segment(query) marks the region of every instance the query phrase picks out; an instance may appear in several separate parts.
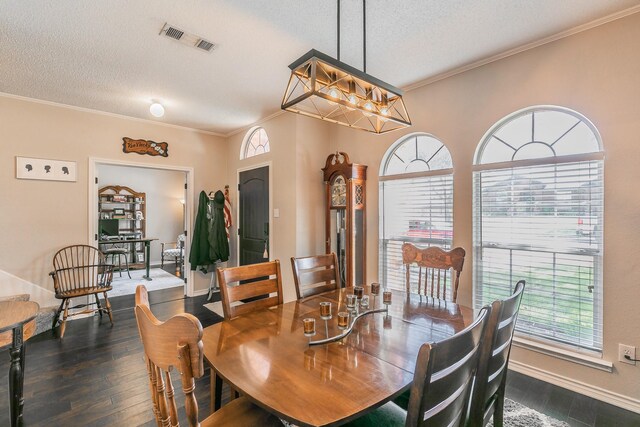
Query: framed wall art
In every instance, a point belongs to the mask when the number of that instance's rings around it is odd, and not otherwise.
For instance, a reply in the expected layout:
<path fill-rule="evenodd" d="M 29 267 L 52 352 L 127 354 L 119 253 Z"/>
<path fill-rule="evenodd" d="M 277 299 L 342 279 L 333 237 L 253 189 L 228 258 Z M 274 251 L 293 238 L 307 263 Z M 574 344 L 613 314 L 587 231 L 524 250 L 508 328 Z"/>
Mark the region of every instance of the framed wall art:
<path fill-rule="evenodd" d="M 16 178 L 20 179 L 43 180 L 75 182 L 77 169 L 75 161 L 70 161 L 43 159 L 22 157 L 16 156 Z"/>

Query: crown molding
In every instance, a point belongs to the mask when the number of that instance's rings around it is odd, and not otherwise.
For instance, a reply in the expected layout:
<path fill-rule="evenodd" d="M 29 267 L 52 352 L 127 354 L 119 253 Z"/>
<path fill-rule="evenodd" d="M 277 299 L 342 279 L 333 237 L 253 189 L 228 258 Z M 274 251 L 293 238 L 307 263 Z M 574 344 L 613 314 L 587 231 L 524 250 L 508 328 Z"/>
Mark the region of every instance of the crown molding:
<path fill-rule="evenodd" d="M 640 4 L 626 9 L 571 28 L 544 38 L 519 46 L 497 54 L 463 65 L 427 78 L 401 88 L 407 92 L 465 72 L 517 54 L 579 33 L 631 15 L 640 12 Z"/>
<path fill-rule="evenodd" d="M 180 130 L 199 133 L 218 137 L 225 138 L 224 134 L 183 126 L 147 119 L 140 118 L 114 113 L 82 107 L 28 97 L 2 92 L 0 92 L 0 97 L 9 98 L 29 102 L 50 106 L 68 109 L 76 111 L 90 113 L 109 117 L 122 119 L 161 126 Z"/>

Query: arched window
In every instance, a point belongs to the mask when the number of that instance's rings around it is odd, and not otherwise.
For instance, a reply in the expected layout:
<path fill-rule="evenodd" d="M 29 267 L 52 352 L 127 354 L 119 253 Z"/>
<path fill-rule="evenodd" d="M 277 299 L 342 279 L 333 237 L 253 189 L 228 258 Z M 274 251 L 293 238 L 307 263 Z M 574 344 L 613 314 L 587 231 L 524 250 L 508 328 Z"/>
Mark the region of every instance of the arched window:
<path fill-rule="evenodd" d="M 244 159 L 269 152 L 270 150 L 269 139 L 265 130 L 261 127 L 254 127 L 247 132 L 241 148 L 241 159 Z"/>
<path fill-rule="evenodd" d="M 451 248 L 453 225 L 453 172 L 451 155 L 441 141 L 429 134 L 419 133 L 406 136 L 394 143 L 387 151 L 382 161 L 379 173 L 380 189 L 380 242 L 379 246 L 380 280 L 391 288 L 405 289 L 405 276 L 401 249 L 403 242 L 410 242 L 418 246 L 424 247 L 432 245 Z"/>
<path fill-rule="evenodd" d="M 520 334 L 570 346 L 575 349 L 602 352 L 602 340 L 603 153 L 599 132 L 590 121 L 577 112 L 562 107 L 538 106 L 519 111 L 501 120 L 488 131 L 476 150 L 474 170 L 474 306 L 479 307 L 511 294 L 518 279 L 526 279 L 526 287 L 517 325 Z"/>

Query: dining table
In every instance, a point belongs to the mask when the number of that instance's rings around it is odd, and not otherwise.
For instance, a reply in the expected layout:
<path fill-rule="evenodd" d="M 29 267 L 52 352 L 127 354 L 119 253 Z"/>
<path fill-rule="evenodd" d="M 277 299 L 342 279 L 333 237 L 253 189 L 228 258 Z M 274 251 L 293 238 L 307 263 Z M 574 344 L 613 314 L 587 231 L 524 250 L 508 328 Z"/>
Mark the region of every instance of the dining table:
<path fill-rule="evenodd" d="M 0 348 L 9 345 L 10 364 L 9 373 L 9 392 L 11 423 L 12 427 L 21 426 L 23 422 L 23 392 L 25 361 L 25 349 L 24 342 L 33 335 L 36 326 L 34 321 L 39 309 L 39 305 L 31 301 L 2 301 L 0 305 Z"/>
<path fill-rule="evenodd" d="M 452 336 L 472 323 L 476 313 L 471 308 L 426 296 L 391 290 L 391 305 L 384 305 L 382 292 L 378 295 L 371 295 L 371 287 L 366 285 L 363 293 L 370 298 L 368 307 L 357 306 L 355 311 L 346 307 L 346 296 L 354 293 L 354 288 L 344 288 L 248 313 L 204 328 L 202 340 L 205 359 L 215 372 L 212 376 L 212 411 L 220 395 L 214 396 L 214 379 L 216 375 L 238 392 L 266 410 L 297 426 L 337 426 L 359 417 L 395 398 L 411 388 L 418 351 L 423 344 L 437 342 Z M 349 319 L 350 333 L 338 340 L 325 344 L 316 343 L 344 335 L 346 331 L 338 327 L 337 313 L 351 313 Z M 306 336 L 303 332 L 303 319 L 315 318 L 315 336 Z M 325 320 L 320 317 L 320 302 L 330 302 L 332 306 L 332 318 Z"/>

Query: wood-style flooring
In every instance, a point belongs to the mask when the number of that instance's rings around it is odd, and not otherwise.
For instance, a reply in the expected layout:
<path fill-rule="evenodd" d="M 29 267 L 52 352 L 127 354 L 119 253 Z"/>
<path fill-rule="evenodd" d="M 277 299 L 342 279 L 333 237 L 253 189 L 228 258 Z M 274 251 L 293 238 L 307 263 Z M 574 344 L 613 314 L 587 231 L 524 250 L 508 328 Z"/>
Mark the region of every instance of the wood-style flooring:
<path fill-rule="evenodd" d="M 39 335 L 28 341 L 24 393 L 25 400 L 24 419 L 26 426 L 120 426 L 155 425 L 151 407 L 148 380 L 133 310 L 134 296 L 112 297 L 115 327 L 111 327 L 106 316 L 101 320 L 98 316 L 68 322 L 64 340 L 55 339 L 50 332 Z M 507 397 L 575 426 L 640 426 L 640 415 L 629 412 L 510 371 L 508 379 Z M 186 312 L 194 314 L 205 327 L 223 320 L 202 306 L 207 296 L 183 298 L 181 287 L 150 292 L 150 300 L 154 314 L 163 321 L 177 313 Z M 0 426 L 9 426 L 8 383 L 9 354 L 6 348 L 0 351 Z M 202 420 L 209 411 L 209 374 L 207 369 L 207 374 L 196 382 L 196 394 Z M 180 391 L 180 414 L 184 416 Z M 173 384 L 179 384 L 177 377 Z M 222 393 L 228 393 L 226 386 Z"/>

